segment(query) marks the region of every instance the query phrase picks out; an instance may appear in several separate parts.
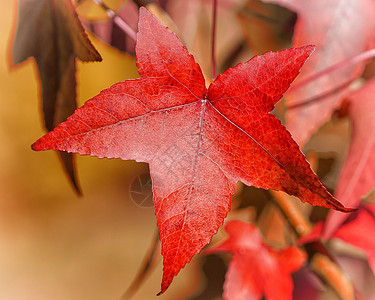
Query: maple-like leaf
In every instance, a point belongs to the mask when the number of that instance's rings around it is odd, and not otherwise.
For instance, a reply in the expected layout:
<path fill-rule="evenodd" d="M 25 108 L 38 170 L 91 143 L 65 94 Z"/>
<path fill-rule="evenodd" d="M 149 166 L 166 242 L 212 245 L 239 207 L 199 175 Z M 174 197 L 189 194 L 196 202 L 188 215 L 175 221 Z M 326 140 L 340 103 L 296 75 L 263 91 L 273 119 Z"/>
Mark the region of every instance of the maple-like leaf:
<path fill-rule="evenodd" d="M 317 47 L 316 52 L 303 69 L 295 84 L 318 72 L 323 70 L 337 63 L 355 56 L 373 47 L 375 35 L 375 2 L 371 0 L 325 0 L 262 0 L 285 6 L 298 14 L 292 46 L 297 47 L 308 44 L 313 44 Z M 304 102 L 318 97 L 343 86 L 363 73 L 366 61 L 346 67 L 322 77 L 288 94 L 287 98 L 288 106 L 296 106 L 288 111 L 286 121 L 286 126 L 301 147 L 305 144 L 310 137 L 322 124 L 328 120 L 334 110 L 338 108 L 347 90 L 343 89 L 314 102 L 301 106 L 297 106 Z"/>
<path fill-rule="evenodd" d="M 46 129 L 50 131 L 72 114 L 76 108 L 76 81 L 75 74 L 76 70 L 75 61 L 76 57 L 84 61 L 101 61 L 101 57 L 89 40 L 81 24 L 70 0 L 18 0 L 18 8 L 17 27 L 13 43 L 12 56 L 12 63 L 16 65 L 23 62 L 30 57 L 34 57 L 37 64 L 42 90 L 44 121 Z M 74 173 L 73 155 L 62 152 L 59 154 L 65 168 L 74 185 L 78 189 Z"/>
<path fill-rule="evenodd" d="M 269 113 L 298 73 L 301 67 L 313 50 L 312 46 L 265 54 L 228 70 L 222 74 L 207 88 L 199 66 L 174 34 L 165 27 L 145 9 L 140 8 L 136 53 L 140 79 L 128 80 L 114 85 L 89 101 L 53 131 L 41 138 L 32 146 L 34 150 L 60 150 L 94 156 L 148 162 L 153 183 L 154 203 L 164 259 L 164 272 L 161 293 L 166 290 L 173 278 L 186 263 L 208 243 L 228 213 L 236 182 L 240 180 L 245 184 L 267 189 L 271 188 L 284 191 L 312 204 L 347 211 L 321 184 L 288 132 L 274 116 Z"/>
<path fill-rule="evenodd" d="M 330 239 L 339 239 L 360 249 L 366 253 L 370 267 L 375 274 L 375 239 L 373 238 L 373 234 L 375 226 L 375 204 L 369 204 L 361 205 L 357 211 L 351 214 L 345 221 L 330 237 Z M 314 241 L 319 240 L 322 235 L 324 227 L 324 222 L 318 222 L 308 235 L 300 239 L 299 242 L 303 244 Z"/>
<path fill-rule="evenodd" d="M 371 189 L 375 187 L 375 119 L 374 115 L 375 109 L 375 79 L 371 79 L 362 88 L 348 96 L 349 109 L 348 113 L 352 124 L 352 136 L 348 153 L 341 171 L 335 193 L 335 195 L 344 205 L 352 207 L 357 207 L 361 201 L 361 197 L 369 193 Z M 327 239 L 332 235 L 349 215 L 331 211 L 326 220 L 323 234 L 323 238 Z"/>
<path fill-rule="evenodd" d="M 292 299 L 293 283 L 291 274 L 299 269 L 303 264 L 306 258 L 306 254 L 294 245 L 280 250 L 275 250 L 264 243 L 261 235 L 256 226 L 238 221 L 231 221 L 225 225 L 225 229 L 228 234 L 228 239 L 221 244 L 207 250 L 206 253 L 229 252 L 233 254 L 226 276 L 224 287 L 223 299 L 230 300 L 260 299 L 264 293 L 266 300 Z"/>

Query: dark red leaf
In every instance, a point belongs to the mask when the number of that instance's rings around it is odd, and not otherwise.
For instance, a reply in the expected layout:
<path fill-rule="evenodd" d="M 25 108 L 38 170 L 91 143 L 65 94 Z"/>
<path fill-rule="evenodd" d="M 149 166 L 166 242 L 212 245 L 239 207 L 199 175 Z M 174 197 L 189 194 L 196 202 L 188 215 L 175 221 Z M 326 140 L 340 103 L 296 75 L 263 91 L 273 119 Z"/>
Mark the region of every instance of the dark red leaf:
<path fill-rule="evenodd" d="M 161 292 L 165 291 L 174 277 L 185 264 L 209 242 L 229 211 L 231 198 L 238 180 L 252 186 L 282 190 L 312 204 L 347 211 L 337 200 L 332 197 L 320 183 L 289 133 L 274 116 L 269 113 L 285 91 L 313 50 L 312 46 L 264 54 L 223 73 L 206 90 L 204 78 L 199 66 L 178 39 L 145 9 L 141 7 L 138 38 L 136 49 L 137 63 L 141 78 L 118 83 L 87 102 L 55 130 L 33 144 L 33 150 L 61 150 L 100 157 L 130 159 L 149 163 L 153 186 L 155 211 L 160 232 L 164 262 L 164 272 Z"/>
<path fill-rule="evenodd" d="M 244 223 L 240 221 L 233 221 L 225 224 L 225 229 L 229 236 L 228 239 L 221 244 L 208 250 L 207 253 L 224 252 L 229 252 L 233 254 L 226 276 L 224 287 L 223 299 L 230 300 L 260 299 L 264 293 L 266 300 L 292 299 L 293 283 L 290 274 L 298 270 L 302 265 L 306 258 L 306 254 L 297 247 L 291 246 L 281 250 L 275 250 L 264 243 L 261 234 L 254 225 Z"/>
<path fill-rule="evenodd" d="M 18 8 L 17 29 L 14 37 L 12 58 L 14 66 L 32 57 L 36 60 L 41 83 L 45 127 L 49 132 L 76 110 L 76 81 L 75 76 L 76 68 L 75 61 L 76 57 L 84 61 L 101 61 L 101 57 L 89 40 L 81 24 L 70 0 L 18 0 Z M 59 153 L 63 165 L 77 190 L 78 187 L 75 176 L 73 156 L 66 153 Z"/>

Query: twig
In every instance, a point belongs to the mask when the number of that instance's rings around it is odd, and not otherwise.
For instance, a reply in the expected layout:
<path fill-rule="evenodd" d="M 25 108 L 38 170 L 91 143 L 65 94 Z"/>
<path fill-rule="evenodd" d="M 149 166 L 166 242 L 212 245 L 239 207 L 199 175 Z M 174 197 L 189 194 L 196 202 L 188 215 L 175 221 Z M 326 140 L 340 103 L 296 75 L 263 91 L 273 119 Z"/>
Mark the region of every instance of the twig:
<path fill-rule="evenodd" d="M 351 282 L 342 272 L 338 265 L 334 262 L 327 256 L 317 252 L 312 257 L 310 261 L 310 267 L 320 278 L 324 278 L 327 284 L 332 287 L 341 299 L 355 299 L 353 286 Z"/>
<path fill-rule="evenodd" d="M 309 262 L 311 270 L 316 273 L 319 277 L 331 287 L 342 300 L 354 300 L 355 298 L 354 294 L 355 290 L 351 282 L 341 270 L 333 258 L 329 253 L 321 241 L 314 241 L 304 245 L 309 258 Z M 306 236 L 310 231 L 312 227 L 311 223 L 294 201 L 294 198 L 282 192 L 270 190 L 274 200 L 299 238 Z M 314 170 L 315 168 L 316 162 L 312 161 L 311 164 Z"/>
<path fill-rule="evenodd" d="M 331 73 L 336 71 L 336 70 L 356 64 L 364 60 L 369 59 L 373 57 L 375 57 L 375 49 L 371 49 L 357 55 L 353 57 L 340 62 L 310 76 L 293 85 L 289 88 L 287 92 L 288 94 L 319 78 L 323 76 Z"/>
<path fill-rule="evenodd" d="M 217 0 L 213 0 L 213 14 L 212 33 L 212 77 L 214 80 L 217 76 L 216 62 L 215 53 L 215 46 L 216 28 L 217 10 Z"/>
<path fill-rule="evenodd" d="M 321 71 L 310 76 L 290 87 L 286 94 L 288 94 L 302 87 L 323 76 L 327 75 L 340 69 L 346 67 L 356 64 L 362 61 L 370 58 L 375 57 L 375 49 L 371 49 L 353 57 L 338 63 L 328 68 Z M 299 101 L 295 103 L 288 104 L 287 107 L 289 110 L 298 108 L 303 106 L 310 105 L 316 102 L 326 99 L 326 97 L 335 93 L 345 88 L 351 84 L 356 78 L 352 78 L 328 91 L 307 100 Z"/>
<path fill-rule="evenodd" d="M 355 79 L 352 79 L 338 86 L 333 89 L 308 99 L 308 100 L 299 101 L 298 103 L 292 104 L 287 105 L 287 109 L 290 110 L 313 104 L 320 101 L 326 100 L 328 96 L 332 95 L 348 87 L 354 80 Z"/>
<path fill-rule="evenodd" d="M 270 191 L 276 201 L 279 207 L 287 218 L 293 229 L 299 237 L 303 237 L 309 233 L 312 227 L 310 223 L 305 216 L 288 195 L 282 192 L 276 191 Z"/>
<path fill-rule="evenodd" d="M 324 245 L 319 241 L 307 243 L 305 247 L 309 257 L 309 262 L 311 270 L 315 272 L 318 276 L 332 288 L 342 300 L 354 300 L 354 289 L 352 284 L 350 281 L 341 270 L 333 258 L 326 249 Z M 299 237 L 302 237 L 308 234 L 312 227 L 310 222 L 295 204 L 290 196 L 284 193 L 276 191 L 271 191 L 272 194 L 276 202 L 294 230 Z"/>
<path fill-rule="evenodd" d="M 131 38 L 135 41 L 136 41 L 137 37 L 136 33 L 124 20 L 100 0 L 91 0 L 94 2 L 105 10 L 107 14 L 116 24 L 122 30 Z"/>
<path fill-rule="evenodd" d="M 155 232 L 153 240 L 151 245 L 144 259 L 142 266 L 133 281 L 124 293 L 120 299 L 121 300 L 128 300 L 134 295 L 146 278 L 154 268 L 157 262 L 160 257 L 158 254 L 157 250 L 159 250 L 159 232 L 158 228 Z"/>

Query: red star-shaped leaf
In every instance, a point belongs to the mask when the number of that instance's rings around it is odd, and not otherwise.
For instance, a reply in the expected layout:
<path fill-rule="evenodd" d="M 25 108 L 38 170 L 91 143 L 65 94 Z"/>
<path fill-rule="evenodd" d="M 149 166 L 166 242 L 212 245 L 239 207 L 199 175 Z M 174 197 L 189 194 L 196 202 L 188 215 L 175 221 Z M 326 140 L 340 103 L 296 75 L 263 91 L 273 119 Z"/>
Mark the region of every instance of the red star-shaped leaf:
<path fill-rule="evenodd" d="M 312 204 L 347 211 L 344 207 L 326 191 L 310 168 L 304 157 L 288 132 L 274 116 L 269 113 L 298 73 L 301 67 L 313 50 L 312 46 L 264 54 L 223 73 L 207 89 L 200 67 L 176 37 L 145 9 L 141 7 L 136 52 L 140 79 L 121 82 L 104 91 L 89 101 L 57 128 L 33 144 L 33 150 L 61 150 L 94 156 L 148 162 L 153 183 L 154 203 L 164 259 L 164 272 L 161 292 L 165 291 L 181 268 L 208 243 L 228 213 L 236 182 L 240 180 L 245 184 L 267 189 L 271 188 L 284 191 Z"/>
<path fill-rule="evenodd" d="M 296 247 L 291 246 L 281 250 L 275 250 L 264 243 L 261 234 L 254 225 L 244 223 L 240 221 L 233 221 L 225 225 L 225 229 L 229 236 L 228 239 L 221 244 L 208 250 L 207 253 L 224 252 L 229 252 L 233 254 L 226 276 L 224 287 L 223 299 L 237 300 L 254 299 L 252 300 L 261 299 L 263 293 L 267 300 L 278 299 L 292 299 L 293 283 L 290 274 L 298 270 L 302 265 L 306 258 L 306 254 Z"/>

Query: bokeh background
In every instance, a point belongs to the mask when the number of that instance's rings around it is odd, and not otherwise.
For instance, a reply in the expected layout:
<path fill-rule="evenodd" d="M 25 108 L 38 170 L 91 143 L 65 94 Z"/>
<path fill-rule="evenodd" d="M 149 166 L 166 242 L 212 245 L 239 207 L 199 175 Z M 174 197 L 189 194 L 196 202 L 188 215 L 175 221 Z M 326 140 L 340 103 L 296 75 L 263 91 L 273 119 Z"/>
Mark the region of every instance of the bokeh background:
<path fill-rule="evenodd" d="M 133 179 L 147 171 L 147 165 L 130 161 L 99 159 L 91 157 L 77 157 L 78 174 L 84 197 L 77 196 L 63 172 L 56 154 L 51 151 L 37 153 L 31 150 L 30 145 L 44 134 L 41 113 L 40 88 L 34 61 L 30 60 L 15 69 L 9 67 L 11 39 L 16 13 L 16 1 L 0 1 L 0 191 L 0 299 L 24 300 L 65 299 L 118 299 L 130 284 L 141 265 L 154 236 L 156 225 L 153 207 L 145 208 L 137 205 L 129 198 L 129 188 Z M 79 105 L 113 83 L 138 76 L 134 59 L 102 43 L 90 35 L 92 41 L 104 58 L 102 63 L 78 63 L 78 97 Z M 183 270 L 166 294 L 157 299 L 182 299 L 197 283 L 196 269 L 194 262 Z M 156 268 L 133 299 L 153 299 L 161 287 L 162 265 L 160 257 Z"/>

